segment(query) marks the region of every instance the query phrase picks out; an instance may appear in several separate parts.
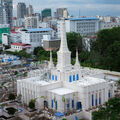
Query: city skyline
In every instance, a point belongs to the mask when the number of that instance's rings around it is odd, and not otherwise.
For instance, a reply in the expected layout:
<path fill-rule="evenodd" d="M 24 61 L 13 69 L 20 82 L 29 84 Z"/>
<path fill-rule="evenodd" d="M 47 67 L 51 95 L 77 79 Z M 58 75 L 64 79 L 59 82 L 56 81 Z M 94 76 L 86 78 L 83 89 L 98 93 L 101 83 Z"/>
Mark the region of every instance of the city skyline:
<path fill-rule="evenodd" d="M 74 0 L 74 2 L 71 0 L 64 0 L 66 1 L 60 0 L 62 1 L 54 0 L 48 0 L 50 1 L 46 0 L 42 1 L 36 0 L 33 2 L 33 0 L 13 0 L 14 12 L 15 17 L 16 15 L 16 7 L 18 2 L 25 2 L 26 4 L 27 5 L 32 4 L 35 11 L 36 12 L 41 12 L 42 9 L 47 8 L 51 8 L 53 13 L 57 7 L 58 8 L 63 7 L 68 8 L 68 10 L 70 14 L 71 15 L 78 16 L 79 14 L 79 9 L 80 11 L 80 16 L 92 16 L 99 15 L 103 16 L 108 15 L 115 16 L 119 16 L 120 6 L 120 0 L 115 0 L 117 1 L 111 0 L 108 1 L 104 0 L 100 0 L 102 1 L 96 0 L 89 0 L 85 1 L 81 0 Z"/>

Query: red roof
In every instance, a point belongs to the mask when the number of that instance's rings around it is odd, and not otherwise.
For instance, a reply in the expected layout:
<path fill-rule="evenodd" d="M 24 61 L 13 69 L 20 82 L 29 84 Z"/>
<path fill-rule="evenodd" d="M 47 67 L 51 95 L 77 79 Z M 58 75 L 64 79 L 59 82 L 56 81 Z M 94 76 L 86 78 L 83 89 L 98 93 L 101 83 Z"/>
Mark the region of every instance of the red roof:
<path fill-rule="evenodd" d="M 26 46 L 30 45 L 31 46 L 30 44 L 20 43 L 12 43 L 12 45 L 19 46 Z"/>
<path fill-rule="evenodd" d="M 16 18 L 18 17 L 13 17 L 14 20 L 18 19 Z"/>
<path fill-rule="evenodd" d="M 18 34 L 16 33 L 20 33 L 12 30 L 11 29 L 11 33 Z"/>

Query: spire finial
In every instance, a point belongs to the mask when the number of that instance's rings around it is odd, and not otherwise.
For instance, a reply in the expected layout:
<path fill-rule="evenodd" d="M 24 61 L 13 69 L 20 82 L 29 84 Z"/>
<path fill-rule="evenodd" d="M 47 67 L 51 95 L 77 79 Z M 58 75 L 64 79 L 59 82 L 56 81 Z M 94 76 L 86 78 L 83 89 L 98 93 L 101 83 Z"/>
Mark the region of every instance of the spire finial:
<path fill-rule="evenodd" d="M 54 66 L 52 58 L 52 51 L 50 49 L 50 56 L 49 67 L 50 69 L 54 67 Z"/>
<path fill-rule="evenodd" d="M 80 65 L 78 57 L 78 49 L 76 49 L 76 58 L 75 69 L 80 69 Z"/>

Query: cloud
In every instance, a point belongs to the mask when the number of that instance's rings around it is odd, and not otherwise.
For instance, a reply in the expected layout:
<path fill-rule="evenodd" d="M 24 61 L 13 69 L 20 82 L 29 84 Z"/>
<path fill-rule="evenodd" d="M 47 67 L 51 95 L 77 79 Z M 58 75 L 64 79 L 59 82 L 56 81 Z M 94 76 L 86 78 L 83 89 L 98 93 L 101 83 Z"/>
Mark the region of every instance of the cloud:
<path fill-rule="evenodd" d="M 93 16 L 94 15 L 117 15 L 115 16 L 119 15 L 120 7 L 120 0 L 13 0 L 14 2 L 14 12 L 16 12 L 16 6 L 18 2 L 25 2 L 26 4 L 27 5 L 32 4 L 34 8 L 34 9 L 36 12 L 40 12 L 42 9 L 47 8 L 52 8 L 53 11 L 55 11 L 55 9 L 60 7 L 64 7 L 68 8 L 68 9 L 70 13 L 70 14 L 74 14 L 76 17 L 78 13 L 79 8 L 81 11 L 81 15 Z"/>

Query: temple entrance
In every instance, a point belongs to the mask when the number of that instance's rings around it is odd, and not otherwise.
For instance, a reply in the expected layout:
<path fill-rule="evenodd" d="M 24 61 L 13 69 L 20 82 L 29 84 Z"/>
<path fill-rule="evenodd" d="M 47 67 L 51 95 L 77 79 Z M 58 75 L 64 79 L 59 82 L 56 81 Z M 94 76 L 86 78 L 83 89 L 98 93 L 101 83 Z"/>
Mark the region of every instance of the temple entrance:
<path fill-rule="evenodd" d="M 76 105 L 77 110 L 82 110 L 82 106 L 81 102 L 77 102 L 77 107 Z"/>

